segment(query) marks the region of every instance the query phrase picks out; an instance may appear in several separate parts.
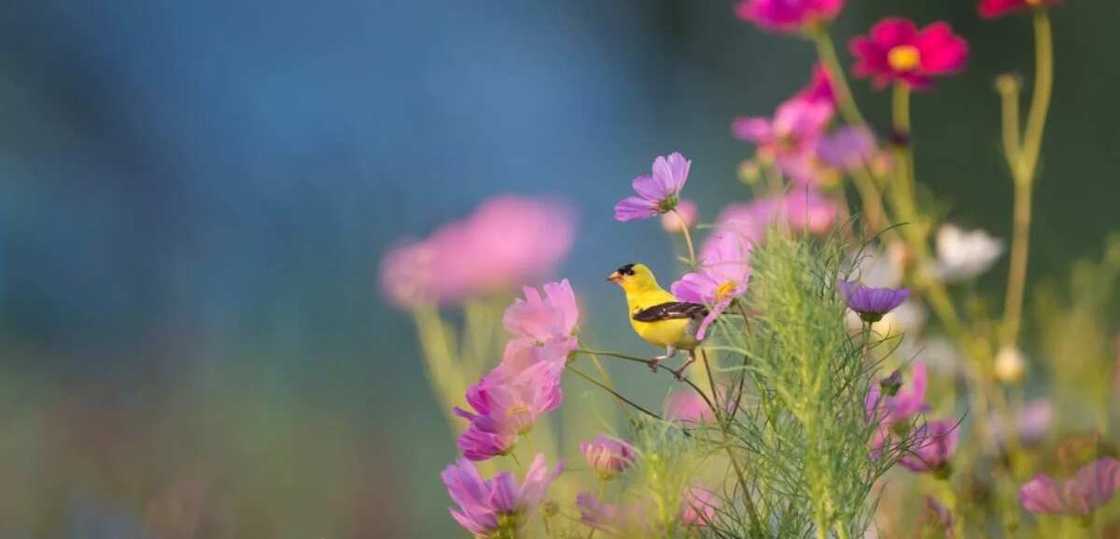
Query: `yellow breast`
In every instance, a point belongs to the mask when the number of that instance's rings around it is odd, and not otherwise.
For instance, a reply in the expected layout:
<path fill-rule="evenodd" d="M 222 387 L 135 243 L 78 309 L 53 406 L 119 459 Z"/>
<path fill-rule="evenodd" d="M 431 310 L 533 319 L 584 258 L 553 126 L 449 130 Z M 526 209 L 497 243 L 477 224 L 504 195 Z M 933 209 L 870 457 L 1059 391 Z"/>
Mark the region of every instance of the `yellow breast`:
<path fill-rule="evenodd" d="M 628 298 L 628 305 L 630 312 L 630 323 L 635 332 L 645 341 L 660 348 L 671 346 L 679 349 L 690 350 L 698 344 L 690 330 L 691 321 L 687 319 L 675 319 L 652 322 L 641 322 L 633 319 L 634 314 L 650 307 L 668 302 L 677 301 L 670 293 L 660 290 L 654 292 L 633 295 Z"/>

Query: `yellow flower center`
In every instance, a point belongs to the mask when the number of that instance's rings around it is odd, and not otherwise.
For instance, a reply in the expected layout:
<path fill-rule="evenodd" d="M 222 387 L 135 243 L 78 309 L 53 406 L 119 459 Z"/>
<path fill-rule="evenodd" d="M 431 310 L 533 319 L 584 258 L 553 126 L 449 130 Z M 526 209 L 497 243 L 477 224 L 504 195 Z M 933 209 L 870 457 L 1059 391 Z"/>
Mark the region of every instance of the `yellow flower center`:
<path fill-rule="evenodd" d="M 730 280 L 728 280 L 720 284 L 717 288 L 714 295 L 717 302 L 725 300 L 731 297 L 737 289 L 736 283 Z"/>
<path fill-rule="evenodd" d="M 1025 0 L 1026 4 L 1034 6 L 1039 6 L 1042 2 L 1042 0 Z"/>
<path fill-rule="evenodd" d="M 888 63 L 893 70 L 900 71 L 911 71 L 919 67 L 921 60 L 920 51 L 915 47 L 911 45 L 900 45 L 891 49 L 888 53 Z"/>

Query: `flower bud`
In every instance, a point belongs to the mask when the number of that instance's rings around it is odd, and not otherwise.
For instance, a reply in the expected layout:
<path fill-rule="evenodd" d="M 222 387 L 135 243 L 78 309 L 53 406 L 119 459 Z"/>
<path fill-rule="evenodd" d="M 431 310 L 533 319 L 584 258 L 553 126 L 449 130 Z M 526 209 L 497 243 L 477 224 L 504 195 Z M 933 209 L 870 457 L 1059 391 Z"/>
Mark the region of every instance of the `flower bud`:
<path fill-rule="evenodd" d="M 1007 384 L 1011 384 L 1019 382 L 1022 378 L 1025 372 L 1025 359 L 1022 353 L 1017 347 L 1010 345 L 1006 345 L 998 351 L 995 359 L 994 374 L 996 379 L 1001 382 Z"/>
<path fill-rule="evenodd" d="M 589 466 L 604 480 L 611 479 L 632 465 L 636 458 L 636 452 L 632 446 L 624 441 L 604 435 L 599 435 L 593 441 L 581 443 L 580 448 Z"/>

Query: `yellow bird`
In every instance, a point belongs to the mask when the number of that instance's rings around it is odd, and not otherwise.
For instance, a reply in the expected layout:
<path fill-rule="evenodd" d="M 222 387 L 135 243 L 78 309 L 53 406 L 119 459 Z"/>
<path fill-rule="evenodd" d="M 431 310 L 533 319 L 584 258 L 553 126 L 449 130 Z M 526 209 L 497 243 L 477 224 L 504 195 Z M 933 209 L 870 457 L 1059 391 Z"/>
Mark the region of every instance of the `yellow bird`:
<path fill-rule="evenodd" d="M 674 356 L 679 349 L 689 351 L 689 360 L 678 369 L 673 371 L 679 379 L 683 372 L 694 360 L 693 351 L 699 343 L 695 336 L 700 323 L 708 313 L 707 307 L 701 304 L 678 301 L 671 293 L 661 288 L 651 270 L 643 264 L 628 264 L 619 268 L 608 277 L 608 281 L 618 284 L 623 290 L 627 300 L 630 322 L 637 335 L 652 345 L 665 348 L 666 353 L 649 360 L 650 368 L 656 372 L 660 362 Z"/>

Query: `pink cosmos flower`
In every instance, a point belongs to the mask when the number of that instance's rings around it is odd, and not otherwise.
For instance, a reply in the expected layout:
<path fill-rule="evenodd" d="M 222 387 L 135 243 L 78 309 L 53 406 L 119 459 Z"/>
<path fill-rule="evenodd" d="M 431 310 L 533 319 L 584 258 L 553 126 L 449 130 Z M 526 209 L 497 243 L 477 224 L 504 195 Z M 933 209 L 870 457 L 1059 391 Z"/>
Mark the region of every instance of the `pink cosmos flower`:
<path fill-rule="evenodd" d="M 629 443 L 606 435 L 599 435 L 590 442 L 582 442 L 579 447 L 589 466 L 598 473 L 599 477 L 605 480 L 611 479 L 631 466 L 637 458 L 637 452 Z"/>
<path fill-rule="evenodd" d="M 690 228 L 695 224 L 698 212 L 698 208 L 696 204 L 690 200 L 684 200 L 680 200 L 676 209 L 676 213 L 666 213 L 661 216 L 662 227 L 666 232 L 673 233 L 677 233 L 681 232 L 686 228 Z"/>
<path fill-rule="evenodd" d="M 466 458 L 477 461 L 508 454 L 520 435 L 527 433 L 542 415 L 557 408 L 563 400 L 561 381 L 566 356 L 528 360 L 516 360 L 504 366 L 500 366 L 467 390 L 466 399 L 473 412 L 455 406 L 455 414 L 469 421 L 470 425 L 459 438 L 458 445 Z M 513 348 L 518 353 L 535 353 L 538 349 L 531 347 Z M 510 364 L 526 365 L 522 371 L 515 373 Z"/>
<path fill-rule="evenodd" d="M 822 64 L 816 63 L 813 68 L 811 79 L 807 86 L 798 92 L 792 99 L 796 100 L 800 100 L 812 103 L 824 103 L 836 107 L 836 99 L 831 77 L 828 72 Z"/>
<path fill-rule="evenodd" d="M 530 343 L 541 345 L 554 342 L 564 342 L 573 349 L 577 346 L 573 336 L 579 319 L 579 311 L 574 292 L 568 280 L 564 279 L 559 282 L 548 283 L 542 286 L 544 294 L 532 287 L 523 287 L 524 299 L 518 297 L 506 310 L 503 316 L 503 325 L 513 336 L 513 340 L 523 340 Z"/>
<path fill-rule="evenodd" d="M 715 230 L 711 238 L 717 238 L 719 233 L 727 232 L 738 236 L 745 245 L 754 245 L 763 241 L 769 228 L 774 225 L 787 226 L 790 232 L 806 232 L 818 234 L 828 231 L 834 223 L 839 213 L 839 207 L 835 201 L 822 196 L 814 188 L 798 187 L 783 195 L 757 198 L 750 202 L 727 205 L 716 219 Z M 701 251 L 706 252 L 707 244 Z"/>
<path fill-rule="evenodd" d="M 851 41 L 850 48 L 857 61 L 853 71 L 859 77 L 871 77 L 876 88 L 882 88 L 891 82 L 900 82 L 914 89 L 925 89 L 931 86 L 933 77 L 957 72 L 964 68 L 969 53 L 967 41 L 953 33 L 947 23 L 937 22 L 919 30 L 912 21 L 900 18 L 887 18 L 876 24 L 868 36 L 858 36 Z"/>
<path fill-rule="evenodd" d="M 719 500 L 712 491 L 699 487 L 691 487 L 686 489 L 682 496 L 680 519 L 686 526 L 695 527 L 706 527 L 715 519 L 717 510 L 719 506 Z"/>
<path fill-rule="evenodd" d="M 1060 5 L 1061 0 L 981 0 L 979 7 L 979 12 L 981 17 L 989 19 L 1001 17 L 1017 11 L 1024 11 L 1033 8 L 1037 8 Z"/>
<path fill-rule="evenodd" d="M 796 32 L 801 31 L 812 25 L 829 22 L 837 16 L 844 4 L 844 0 L 742 0 L 735 8 L 736 15 L 741 19 L 753 23 L 766 30 L 785 32 Z"/>
<path fill-rule="evenodd" d="M 685 423 L 702 424 L 714 422 L 715 418 L 711 410 L 701 396 L 691 390 L 687 391 L 673 391 L 666 399 L 664 406 L 664 416 L 666 420 Z"/>
<path fill-rule="evenodd" d="M 1088 515 L 1111 500 L 1120 483 L 1120 462 L 1112 458 L 1104 458 L 1095 461 L 1081 468 L 1074 477 L 1060 483 L 1046 474 L 1038 474 L 1019 489 L 1019 499 L 1022 506 L 1031 513 L 1081 515 Z"/>
<path fill-rule="evenodd" d="M 834 114 L 834 106 L 830 102 L 795 98 L 781 104 L 775 112 L 773 119 L 758 117 L 741 117 L 733 121 L 732 130 L 734 137 L 757 144 L 760 157 L 773 160 L 783 173 L 798 183 L 812 183 L 816 174 L 814 160 L 817 143 Z"/>
<path fill-rule="evenodd" d="M 619 518 L 619 510 L 616 506 L 602 502 L 589 492 L 578 493 L 576 502 L 580 515 L 580 521 L 590 527 L 600 530 L 610 532 L 617 525 Z"/>
<path fill-rule="evenodd" d="M 867 127 L 853 126 L 845 126 L 818 140 L 816 151 L 817 156 L 823 163 L 835 168 L 845 170 L 851 170 L 871 162 L 878 152 L 874 136 Z"/>
<path fill-rule="evenodd" d="M 651 176 L 639 176 L 633 180 L 632 187 L 638 195 L 625 198 L 615 205 L 615 219 L 623 222 L 636 219 L 644 219 L 667 213 L 677 207 L 680 192 L 688 179 L 691 162 L 681 154 L 676 152 L 666 156 L 658 156 L 653 163 Z"/>
<path fill-rule="evenodd" d="M 648 516 L 647 504 L 641 499 L 632 499 L 624 505 L 620 506 L 603 502 L 590 493 L 584 492 L 577 495 L 576 504 L 580 514 L 580 520 L 583 524 L 598 530 L 627 537 L 644 537 L 653 536 L 651 520 Z"/>
<path fill-rule="evenodd" d="M 1015 436 L 1021 444 L 1030 446 L 1037 443 L 1044 439 L 1049 432 L 1054 420 L 1054 407 L 1049 399 L 1037 399 L 1026 403 L 1010 421 L 1001 416 L 993 416 L 989 422 L 989 428 L 997 443 L 1004 444 L 1010 437 Z"/>
<path fill-rule="evenodd" d="M 955 451 L 959 438 L 959 431 L 953 423 L 946 421 L 931 421 L 920 426 L 915 430 L 913 438 L 915 444 L 911 451 L 900 459 L 899 463 L 911 471 L 918 472 L 940 471 L 946 467 L 950 458 Z"/>
<path fill-rule="evenodd" d="M 884 394 L 883 388 L 888 385 L 889 379 L 878 383 L 872 384 L 865 402 L 868 414 L 886 426 L 902 423 L 929 409 L 925 399 L 927 384 L 927 368 L 924 362 L 914 362 L 911 371 L 909 383 L 904 383 L 897 387 L 895 395 Z"/>
<path fill-rule="evenodd" d="M 706 304 L 710 311 L 701 323 L 695 338 L 702 340 L 711 324 L 728 308 L 734 299 L 746 293 L 751 270 L 749 263 L 750 245 L 739 236 L 728 232 L 716 232 L 706 243 L 702 249 L 699 270 L 687 274 L 671 285 L 672 294 L 682 301 Z"/>
<path fill-rule="evenodd" d="M 835 201 L 825 197 L 813 188 L 797 187 L 788 192 L 782 200 L 783 214 L 791 230 L 798 232 L 808 232 L 814 234 L 822 234 L 830 230 L 836 219 L 839 212 L 839 207 Z"/>
<path fill-rule="evenodd" d="M 537 454 L 531 463 L 523 481 L 520 485 L 510 472 L 502 472 L 488 480 L 482 478 L 474 464 L 464 458 L 447 467 L 441 474 L 441 478 L 457 508 L 451 508 L 450 513 L 459 524 L 477 537 L 489 537 L 501 530 L 513 537 L 523 525 L 527 516 L 539 506 L 544 498 L 550 485 L 561 472 L 563 466 L 557 465 L 553 470 L 548 468 L 543 455 Z"/>
<path fill-rule="evenodd" d="M 385 254 L 380 269 L 381 285 L 386 295 L 399 306 L 410 308 L 423 304 L 458 302 L 473 296 L 507 290 L 516 284 L 537 279 L 548 274 L 570 249 L 574 233 L 574 223 L 571 211 L 565 206 L 553 202 L 513 196 L 501 196 L 487 200 L 467 218 L 444 225 L 426 239 L 399 247 Z"/>

